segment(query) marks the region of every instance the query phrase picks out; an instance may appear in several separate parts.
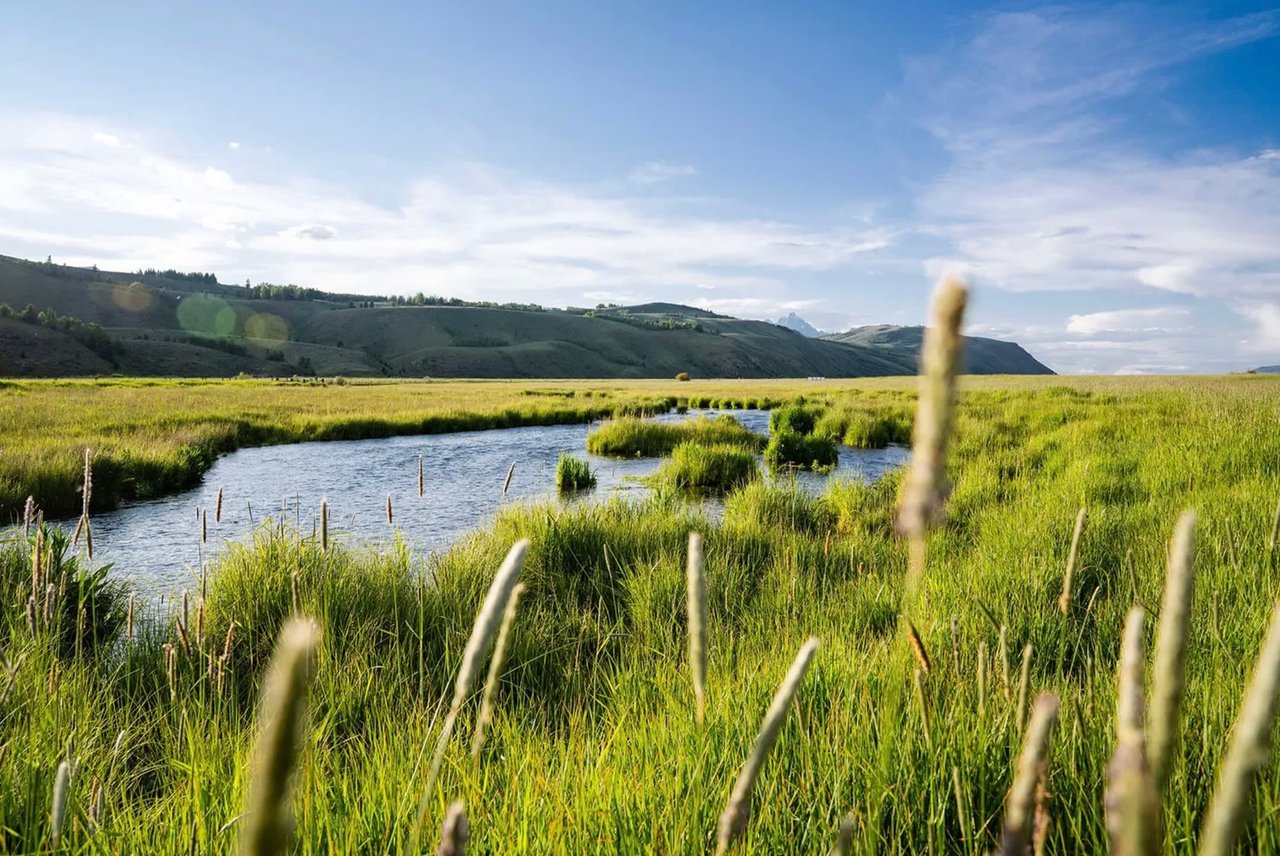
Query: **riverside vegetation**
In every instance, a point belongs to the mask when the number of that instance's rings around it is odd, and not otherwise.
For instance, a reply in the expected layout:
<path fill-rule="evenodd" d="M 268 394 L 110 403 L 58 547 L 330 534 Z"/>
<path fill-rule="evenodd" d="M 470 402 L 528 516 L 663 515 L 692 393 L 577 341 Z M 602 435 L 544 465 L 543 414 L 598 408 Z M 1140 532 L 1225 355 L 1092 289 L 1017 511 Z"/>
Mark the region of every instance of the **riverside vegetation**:
<path fill-rule="evenodd" d="M 757 480 L 729 493 L 719 520 L 663 489 L 646 500 L 512 506 L 445 553 L 424 559 L 399 548 L 376 552 L 270 522 L 211 567 L 180 603 L 142 605 L 68 536 L 36 523 L 0 551 L 0 852 L 270 852 L 292 829 L 298 853 L 471 852 L 744 852 L 1001 853 L 1224 853 L 1280 850 L 1280 781 L 1260 750 L 1271 730 L 1280 633 L 1263 638 L 1277 598 L 1280 387 L 1267 378 L 1021 382 L 997 380 L 965 385 L 948 432 L 946 381 L 926 386 L 912 475 L 893 473 L 871 484 L 835 482 L 820 496 Z M 805 392 L 816 432 L 833 425 L 899 424 L 913 397 L 902 385 L 861 384 L 844 392 Z M 1144 673 L 1148 637 L 1157 648 L 1149 694 Z"/>

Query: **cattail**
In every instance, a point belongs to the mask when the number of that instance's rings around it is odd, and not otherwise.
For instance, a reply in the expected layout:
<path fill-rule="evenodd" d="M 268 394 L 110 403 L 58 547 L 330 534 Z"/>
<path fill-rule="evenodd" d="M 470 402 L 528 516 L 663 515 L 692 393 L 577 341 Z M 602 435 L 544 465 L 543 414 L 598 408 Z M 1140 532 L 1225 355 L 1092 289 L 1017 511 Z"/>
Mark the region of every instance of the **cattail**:
<path fill-rule="evenodd" d="M 390 494 L 388 494 L 386 502 L 386 518 L 389 526 L 394 526 L 394 520 L 392 502 L 392 498 Z"/>
<path fill-rule="evenodd" d="M 189 594 L 185 589 L 182 594 L 181 619 L 184 625 L 188 623 L 189 615 Z"/>
<path fill-rule="evenodd" d="M 1033 648 L 1032 643 L 1027 643 L 1023 650 L 1023 654 L 1016 708 L 1017 726 L 1018 731 L 1021 732 L 1026 722 L 1030 685 L 1030 673 Z"/>
<path fill-rule="evenodd" d="M 478 763 L 485 739 L 487 726 L 492 720 L 496 705 L 497 686 L 510 644 L 512 628 L 516 617 L 519 601 L 526 588 L 524 583 L 518 583 L 513 590 L 506 606 L 490 663 L 474 733 L 471 753 L 474 762 Z"/>
<path fill-rule="evenodd" d="M 1058 716 L 1059 700 L 1054 693 L 1042 693 L 1036 700 L 1020 754 L 1013 784 L 1008 794 L 1000 852 L 1001 856 L 1025 856 L 1032 840 L 1037 787 L 1045 772 L 1051 733 Z"/>
<path fill-rule="evenodd" d="M 977 706 L 979 719 L 985 718 L 985 708 L 987 692 L 987 664 L 988 654 L 986 640 L 979 640 L 977 654 L 978 659 L 977 668 L 977 684 L 978 702 Z"/>
<path fill-rule="evenodd" d="M 953 765 L 952 770 L 952 779 L 954 798 L 956 806 L 957 823 L 964 838 L 968 841 L 971 836 L 971 830 L 959 768 Z"/>
<path fill-rule="evenodd" d="M 469 836 L 469 826 L 466 814 L 466 808 L 464 800 L 455 800 L 448 808 L 445 820 L 442 827 L 440 843 L 436 851 L 437 856 L 465 856 L 465 846 Z"/>
<path fill-rule="evenodd" d="M 841 819 L 835 843 L 830 852 L 829 856 L 847 856 L 852 850 L 853 835 L 855 830 L 855 820 L 852 814 L 847 814 Z"/>
<path fill-rule="evenodd" d="M 216 495 L 215 506 L 215 522 L 220 524 L 223 502 L 223 488 L 219 487 Z"/>
<path fill-rule="evenodd" d="M 255 744 L 248 794 L 243 821 L 240 852 L 249 856 L 266 856 L 284 851 L 292 838 L 292 812 L 288 805 L 289 782 L 304 737 L 307 697 L 312 675 L 319 631 L 312 621 L 295 618 L 289 620 L 282 630 L 266 678 L 259 713 L 260 728 Z"/>
<path fill-rule="evenodd" d="M 202 509 L 201 513 L 200 524 L 201 524 L 200 539 L 202 544 L 207 543 L 207 511 Z"/>
<path fill-rule="evenodd" d="M 132 590 L 129 595 L 127 603 L 126 624 L 126 639 L 131 642 L 134 637 L 135 594 Z"/>
<path fill-rule="evenodd" d="M 913 623 L 908 620 L 907 623 L 908 637 L 913 651 L 920 668 L 927 675 L 931 670 L 931 661 L 926 650 L 923 642 L 918 632 Z"/>
<path fill-rule="evenodd" d="M 1161 852 L 1160 809 L 1147 762 L 1144 723 L 1143 676 L 1144 656 L 1142 640 L 1144 610 L 1135 606 L 1128 614 L 1123 635 L 1117 684 L 1117 746 L 1107 768 L 1106 805 L 1107 826 L 1112 845 L 1112 852 L 1121 856 L 1145 856 Z"/>
<path fill-rule="evenodd" d="M 35 520 L 36 508 L 33 496 L 28 496 L 24 505 L 23 523 L 24 537 L 29 537 L 31 527 Z M 1278 513 L 1277 520 L 1280 521 L 1280 508 L 1278 508 Z"/>
<path fill-rule="evenodd" d="M 933 744 L 931 732 L 931 722 L 929 709 L 923 686 L 923 669 L 915 669 L 913 675 L 914 691 L 921 718 L 921 722 L 926 745 L 931 753 L 933 749 Z"/>
<path fill-rule="evenodd" d="M 528 539 L 522 539 L 512 547 L 494 578 L 478 613 L 470 636 L 464 650 L 451 704 L 439 735 L 421 799 L 413 838 L 419 840 L 430 794 L 434 787 L 459 711 L 469 695 L 483 660 L 489 649 L 522 570 L 529 544 Z"/>
<path fill-rule="evenodd" d="M 1200 838 L 1200 856 L 1228 856 L 1232 853 L 1249 808 L 1252 780 L 1257 770 L 1267 760 L 1270 734 L 1276 715 L 1277 700 L 1280 696 L 1280 604 L 1277 604 L 1247 688 L 1224 759 L 1221 765 Z"/>
<path fill-rule="evenodd" d="M 751 794 L 756 779 L 770 750 L 776 741 L 794 698 L 803 680 L 818 645 L 818 640 L 811 636 L 802 646 L 782 683 L 776 692 L 764 718 L 753 748 L 736 781 L 730 798 L 719 820 L 717 854 L 723 854 L 744 833 L 751 811 Z"/>
<path fill-rule="evenodd" d="M 1063 615 L 1067 614 L 1069 610 L 1073 579 L 1078 557 L 1078 549 L 1086 518 L 1086 507 L 1081 507 L 1078 513 L 1068 555 L 1066 568 L 1064 573 L 1063 588 L 1058 604 Z"/>
<path fill-rule="evenodd" d="M 419 498 L 423 498 L 425 495 L 425 487 L 423 461 L 423 456 L 420 454 L 418 462 L 418 477 L 417 481 L 418 493 Z"/>
<path fill-rule="evenodd" d="M 502 491 L 501 498 L 505 499 L 507 493 L 512 480 L 516 464 L 513 460 L 506 475 Z"/>
<path fill-rule="evenodd" d="M 923 571 L 925 533 L 942 521 L 944 503 L 949 491 L 946 475 L 947 451 L 952 426 L 956 391 L 956 377 L 963 347 L 963 338 L 960 332 L 967 296 L 967 287 L 956 279 L 944 278 L 939 284 L 934 298 L 932 326 L 926 331 L 922 350 L 920 380 L 912 449 L 912 460 L 898 511 L 897 531 L 911 539 L 911 563 L 908 574 L 909 586 Z"/>
<path fill-rule="evenodd" d="M 696 704 L 696 720 L 700 724 L 704 721 L 706 697 L 707 647 L 707 636 L 706 617 L 707 607 L 703 549 L 701 536 L 697 533 L 690 533 L 688 544 L 687 569 L 687 601 L 689 658 Z"/>
<path fill-rule="evenodd" d="M 1007 626 L 1002 624 L 999 629 L 998 638 L 997 659 L 1000 660 L 1002 684 L 1006 700 L 1010 697 L 1011 686 L 1010 679 L 1010 663 L 1007 639 Z"/>
<path fill-rule="evenodd" d="M 1193 512 L 1184 512 L 1178 523 L 1171 548 L 1157 631 L 1149 722 L 1150 730 L 1147 748 L 1147 756 L 1152 778 L 1157 794 L 1163 791 L 1168 779 L 1171 762 L 1170 756 L 1178 731 L 1178 722 L 1185 684 L 1184 672 L 1187 646 L 1187 634 L 1194 587 L 1193 574 L 1196 516 Z"/>
<path fill-rule="evenodd" d="M 322 551 L 328 552 L 328 521 L 329 515 L 328 510 L 327 499 L 322 499 L 320 509 L 320 532 Z"/>
<path fill-rule="evenodd" d="M 67 805 L 69 797 L 71 768 L 68 760 L 64 759 L 58 766 L 55 777 L 52 799 L 51 824 L 51 835 L 52 843 L 57 846 L 62 834 L 66 818 Z"/>

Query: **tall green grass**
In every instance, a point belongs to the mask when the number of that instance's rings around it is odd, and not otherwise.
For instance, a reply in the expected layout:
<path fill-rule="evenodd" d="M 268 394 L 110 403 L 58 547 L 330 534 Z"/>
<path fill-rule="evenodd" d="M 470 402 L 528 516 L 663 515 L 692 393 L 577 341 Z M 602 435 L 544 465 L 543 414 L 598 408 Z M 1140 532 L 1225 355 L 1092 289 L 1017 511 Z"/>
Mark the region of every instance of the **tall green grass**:
<path fill-rule="evenodd" d="M 295 612 L 314 618 L 319 631 L 306 732 L 291 787 L 297 852 L 406 852 L 427 770 L 476 614 L 504 555 L 522 537 L 531 542 L 520 580 L 528 587 L 514 621 L 481 764 L 472 763 L 468 739 L 452 740 L 426 807 L 424 840 L 440 829 L 452 801 L 465 798 L 473 852 L 707 852 L 715 846 L 718 821 L 779 684 L 808 635 L 822 640 L 751 789 L 751 810 L 734 853 L 827 853 L 843 820 L 854 853 L 985 853 L 999 847 L 1025 736 L 1040 734 L 1040 719 L 1021 720 L 1019 697 L 1058 696 L 1058 723 L 1046 740 L 1047 854 L 1109 851 L 1103 795 L 1107 764 L 1116 750 L 1116 669 L 1125 617 L 1134 604 L 1161 604 L 1175 523 L 1184 508 L 1198 509 L 1194 595 L 1188 614 L 1180 724 L 1169 742 L 1160 811 L 1167 853 L 1194 854 L 1244 690 L 1277 595 L 1277 558 L 1268 546 L 1280 483 L 1280 439 L 1272 423 L 1280 386 L 1266 378 L 986 385 L 962 394 L 948 473 L 953 485 L 946 523 L 931 535 L 913 620 L 933 667 L 915 686 L 912 654 L 898 630 L 907 551 L 892 531 L 900 475 L 868 485 L 840 481 L 812 499 L 790 484 L 753 483 L 727 497 L 722 518 L 665 493 L 648 500 L 508 506 L 477 532 L 436 557 L 320 545 L 307 534 L 270 524 L 210 567 L 204 602 L 193 586 L 183 644 L 175 602 L 141 611 L 132 642 L 118 629 L 91 652 L 68 651 L 27 629 L 22 588 L 30 585 L 31 542 L 18 536 L 0 551 L 6 595 L 0 602 L 0 853 L 51 853 L 55 782 L 64 782 L 60 852 L 237 852 L 259 693 L 280 630 Z M 689 531 L 703 534 L 706 618 L 706 711 L 701 725 L 688 675 L 686 561 Z M 1259 777 L 1242 779 L 1253 806 L 1243 825 L 1242 852 L 1280 851 L 1280 780 L 1267 760 Z M 1065 615 L 1057 605 L 1076 515 L 1088 507 Z M 849 405 L 892 408 L 903 402 L 879 390 L 849 392 Z M 460 707 L 457 732 L 470 736 L 477 699 Z M 1025 693 L 1020 692 L 1017 653 L 1031 645 Z M 1252 741 L 1236 754 L 1260 760 Z M 1030 753 L 1032 784 L 1041 765 Z"/>
<path fill-rule="evenodd" d="M 746 449 L 759 449 L 764 439 L 752 432 L 731 416 L 723 414 L 715 418 L 704 417 L 677 422 L 657 422 L 631 418 L 617 419 L 606 423 L 592 432 L 587 438 L 587 450 L 594 454 L 616 457 L 658 457 L 670 454 L 679 444 L 691 442 L 707 445 L 731 445 Z"/>
<path fill-rule="evenodd" d="M 711 492 L 725 492 L 748 483 L 758 475 L 758 467 L 753 452 L 734 444 L 707 444 L 688 440 L 675 447 L 669 458 L 662 463 L 654 477 L 657 482 L 680 490 Z"/>
<path fill-rule="evenodd" d="M 558 458 L 556 470 L 556 485 L 558 490 L 562 492 L 570 492 L 590 489 L 596 485 L 597 480 L 587 461 L 563 452 Z"/>

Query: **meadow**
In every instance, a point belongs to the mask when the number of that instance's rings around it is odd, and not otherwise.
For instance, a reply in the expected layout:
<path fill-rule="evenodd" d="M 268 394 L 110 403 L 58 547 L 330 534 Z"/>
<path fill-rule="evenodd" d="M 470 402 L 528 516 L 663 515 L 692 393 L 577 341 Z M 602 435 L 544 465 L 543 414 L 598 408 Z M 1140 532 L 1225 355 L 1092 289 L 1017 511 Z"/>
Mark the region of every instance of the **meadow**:
<path fill-rule="evenodd" d="M 783 480 L 752 480 L 726 495 L 723 517 L 712 517 L 672 489 L 643 500 L 513 506 L 440 556 L 373 551 L 271 521 L 214 567 L 183 603 L 160 607 L 128 599 L 121 567 L 94 576 L 82 542 L 35 530 L 0 549 L 0 647 L 0 852 L 235 852 L 244 832 L 262 677 L 290 615 L 310 617 L 318 634 L 291 798 L 296 853 L 423 852 L 435 848 L 451 802 L 464 799 L 472 853 L 700 853 L 716 849 L 720 817 L 778 686 L 801 648 L 813 656 L 754 784 L 754 798 L 733 853 L 826 853 L 838 839 L 852 853 L 985 853 L 1002 846 L 1014 773 L 1029 767 L 1031 786 L 1013 808 L 1033 808 L 1035 853 L 1107 852 L 1107 766 L 1118 745 L 1134 747 L 1133 677 L 1155 641 L 1175 525 L 1184 509 L 1198 513 L 1182 704 L 1152 817 L 1117 853 L 1217 853 L 1201 835 L 1215 780 L 1277 597 L 1276 511 L 1280 493 L 1280 381 L 1261 377 L 1192 379 L 964 379 L 945 469 L 953 485 L 943 520 L 916 552 L 894 532 L 905 479 L 897 472 L 872 483 L 838 482 L 815 498 Z M 828 383 L 559 383 L 382 385 L 354 389 L 222 384 L 216 397 L 179 385 L 14 384 L 3 393 L 32 470 L 4 466 L 17 495 L 40 494 L 26 474 L 65 453 L 73 495 L 86 445 L 173 451 L 195 436 L 278 441 L 310 432 L 399 429 L 471 412 L 480 421 L 599 407 L 613 413 L 699 395 L 776 403 L 803 395 L 822 437 L 892 433 L 916 411 L 912 380 Z M 437 777 L 430 771 L 477 614 L 504 556 L 526 538 L 520 598 L 496 681 L 486 741 L 472 754 L 482 678 L 463 694 Z M 1241 852 L 1280 851 L 1280 775 L 1254 751 L 1262 775 L 1245 779 Z M 701 533 L 706 642 L 691 658 L 686 567 L 690 532 Z M 1128 612 L 1144 606 L 1145 623 L 1129 622 L 1126 701 L 1117 708 L 1117 669 Z M 35 554 L 50 607 L 28 617 Z M 1042 691 L 1057 696 L 1057 727 L 1030 713 Z M 700 716 L 690 667 L 705 655 L 705 716 Z M 1048 740 L 1039 784 L 1040 756 L 1019 757 L 1039 737 Z M 1126 802 L 1113 800 L 1114 817 L 1135 817 Z"/>

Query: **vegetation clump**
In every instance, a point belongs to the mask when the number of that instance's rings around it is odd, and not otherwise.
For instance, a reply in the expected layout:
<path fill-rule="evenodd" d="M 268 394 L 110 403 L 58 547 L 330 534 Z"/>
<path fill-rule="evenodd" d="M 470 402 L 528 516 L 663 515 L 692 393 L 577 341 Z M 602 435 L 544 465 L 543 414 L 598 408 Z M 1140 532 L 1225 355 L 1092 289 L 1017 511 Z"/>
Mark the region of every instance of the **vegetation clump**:
<path fill-rule="evenodd" d="M 762 528 L 766 531 L 815 533 L 830 531 L 835 522 L 835 516 L 825 497 L 808 493 L 792 480 L 772 485 L 758 479 L 731 494 L 725 499 L 724 518 L 726 525 L 742 528 Z"/>
<path fill-rule="evenodd" d="M 910 444 L 913 425 L 912 415 L 904 408 L 886 407 L 845 406 L 830 409 L 819 419 L 815 428 L 815 433 L 829 437 L 847 446 L 855 448 L 874 449 L 884 448 L 892 444 Z"/>
<path fill-rule="evenodd" d="M 772 434 L 764 453 L 765 460 L 770 468 L 776 470 L 788 468 L 802 470 L 827 471 L 835 467 L 838 460 L 838 453 L 835 444 L 828 438 L 815 435 L 808 436 L 791 431 L 784 430 Z"/>
<path fill-rule="evenodd" d="M 686 441 L 675 447 L 669 459 L 663 462 L 656 475 L 658 482 L 683 490 L 726 492 L 747 484 L 759 474 L 754 452 L 737 445 L 720 443 L 710 445 L 699 442 Z"/>
<path fill-rule="evenodd" d="M 571 492 L 590 489 L 596 486 L 597 478 L 591 469 L 588 461 L 563 452 L 559 457 L 556 470 L 556 487 L 561 492 Z"/>
<path fill-rule="evenodd" d="M 763 439 L 745 427 L 733 417 L 723 414 L 713 419 L 705 417 L 679 422 L 659 422 L 630 417 L 610 421 L 591 433 L 587 440 L 587 450 L 593 454 L 615 457 L 659 457 L 669 454 L 681 443 L 695 442 L 707 445 L 730 445 L 749 450 L 759 449 Z"/>
<path fill-rule="evenodd" d="M 802 435 L 808 435 L 813 433 L 815 425 L 815 416 L 813 411 L 801 404 L 790 404 L 772 411 L 770 418 L 770 429 L 771 433 L 790 432 Z"/>

